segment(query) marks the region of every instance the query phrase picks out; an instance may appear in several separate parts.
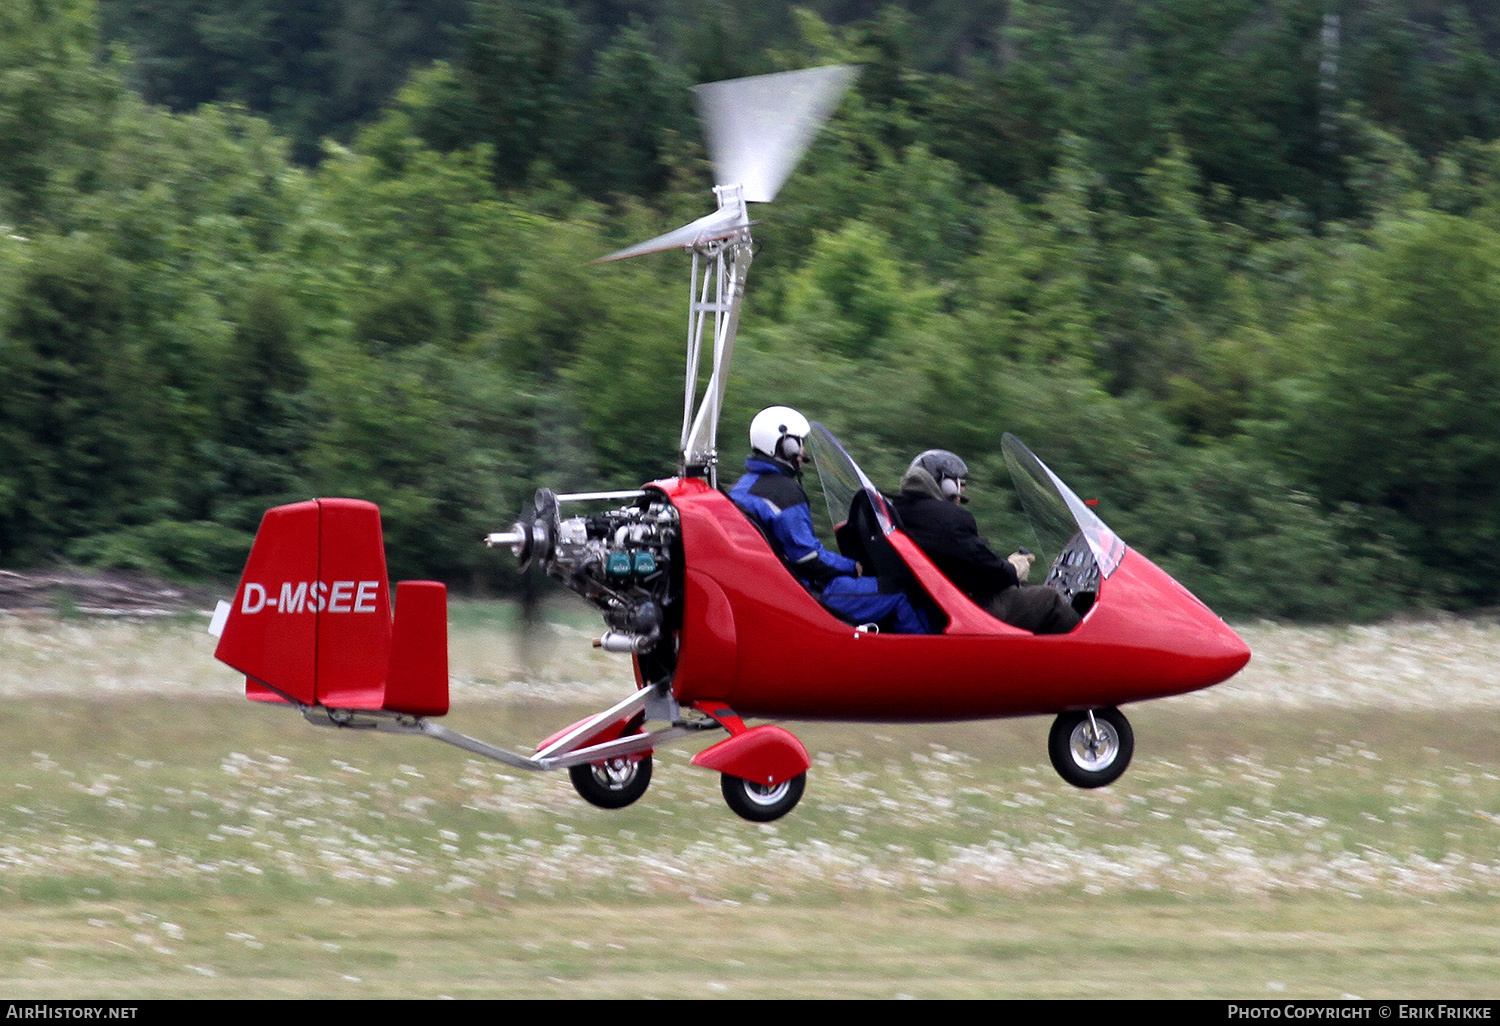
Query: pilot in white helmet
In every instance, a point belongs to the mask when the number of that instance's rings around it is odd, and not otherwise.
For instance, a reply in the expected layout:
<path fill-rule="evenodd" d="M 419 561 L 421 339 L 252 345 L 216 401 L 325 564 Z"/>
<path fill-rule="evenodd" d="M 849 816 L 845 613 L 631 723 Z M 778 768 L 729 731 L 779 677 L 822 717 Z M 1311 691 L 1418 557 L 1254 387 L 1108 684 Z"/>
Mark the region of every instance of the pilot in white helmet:
<path fill-rule="evenodd" d="M 776 552 L 802 584 L 830 610 L 852 623 L 875 623 L 894 633 L 928 633 L 926 618 L 903 593 L 882 592 L 878 579 L 864 576 L 857 562 L 825 548 L 815 534 L 808 501 L 800 480 L 800 466 L 806 459 L 806 441 L 812 427 L 800 412 L 786 406 L 772 406 L 757 414 L 750 426 L 751 453 L 745 464 L 746 472 L 729 492 L 731 498 L 761 529 Z"/>

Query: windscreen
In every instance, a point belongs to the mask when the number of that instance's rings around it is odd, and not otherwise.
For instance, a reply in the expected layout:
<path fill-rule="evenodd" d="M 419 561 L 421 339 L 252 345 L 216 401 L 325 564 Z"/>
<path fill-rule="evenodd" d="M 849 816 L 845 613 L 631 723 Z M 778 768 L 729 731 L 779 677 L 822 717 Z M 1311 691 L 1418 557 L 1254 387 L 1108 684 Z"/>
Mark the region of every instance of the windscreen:
<path fill-rule="evenodd" d="M 1080 535 L 1092 553 L 1101 575 L 1106 578 L 1116 569 L 1125 552 L 1125 545 L 1077 496 L 1018 439 L 1007 433 L 1002 440 L 1002 450 L 1021 504 L 1042 549 L 1049 557 L 1065 550 L 1073 539 Z"/>
<path fill-rule="evenodd" d="M 830 523 L 836 527 L 848 519 L 853 497 L 861 491 L 867 492 L 882 533 L 889 534 L 894 527 L 884 499 L 830 431 L 823 424 L 814 422 L 806 442 L 808 450 L 814 461 L 828 508 Z"/>

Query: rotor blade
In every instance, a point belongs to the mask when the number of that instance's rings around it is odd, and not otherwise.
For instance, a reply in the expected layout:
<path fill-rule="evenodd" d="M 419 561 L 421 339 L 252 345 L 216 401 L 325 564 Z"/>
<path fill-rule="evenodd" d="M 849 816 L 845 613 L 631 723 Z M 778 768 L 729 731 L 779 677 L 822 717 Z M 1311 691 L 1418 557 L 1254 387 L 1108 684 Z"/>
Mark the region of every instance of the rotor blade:
<path fill-rule="evenodd" d="M 676 248 L 689 248 L 698 244 L 732 237 L 749 225 L 742 204 L 724 207 L 689 224 L 644 242 L 636 244 L 589 262 L 595 264 Z"/>
<path fill-rule="evenodd" d="M 858 72 L 857 66 L 835 65 L 697 85 L 694 91 L 718 185 L 742 184 L 747 202 L 771 202 Z"/>

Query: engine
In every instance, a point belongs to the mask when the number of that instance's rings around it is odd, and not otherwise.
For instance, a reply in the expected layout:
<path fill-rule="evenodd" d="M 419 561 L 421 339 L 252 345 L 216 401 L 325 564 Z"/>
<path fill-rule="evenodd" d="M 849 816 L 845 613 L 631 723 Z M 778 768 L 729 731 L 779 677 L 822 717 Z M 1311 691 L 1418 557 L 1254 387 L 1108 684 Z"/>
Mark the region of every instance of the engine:
<path fill-rule="evenodd" d="M 546 488 L 537 492 L 533 516 L 514 525 L 512 532 L 490 535 L 489 545 L 509 545 L 525 569 L 534 559 L 546 573 L 601 609 L 609 631 L 595 643 L 609 651 L 641 654 L 654 649 L 663 638 L 664 625 L 679 612 L 674 563 L 679 552 L 677 510 L 657 491 L 556 496 Z M 561 502 L 630 495 L 636 502 L 605 512 L 563 518 L 559 512 Z"/>

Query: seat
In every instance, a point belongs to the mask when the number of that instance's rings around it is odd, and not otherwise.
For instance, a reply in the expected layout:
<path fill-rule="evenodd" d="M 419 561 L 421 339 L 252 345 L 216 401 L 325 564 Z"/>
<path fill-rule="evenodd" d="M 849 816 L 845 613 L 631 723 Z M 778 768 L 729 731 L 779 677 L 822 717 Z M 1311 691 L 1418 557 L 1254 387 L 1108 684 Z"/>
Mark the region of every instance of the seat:
<path fill-rule="evenodd" d="M 941 634 L 950 618 L 927 594 L 885 535 L 867 492 L 860 490 L 851 501 L 848 519 L 835 528 L 835 539 L 842 554 L 861 563 L 877 577 L 883 592 L 905 594 L 913 606 L 924 613 L 933 634 Z M 894 510 L 887 507 L 889 514 L 899 528 L 899 521 Z"/>

